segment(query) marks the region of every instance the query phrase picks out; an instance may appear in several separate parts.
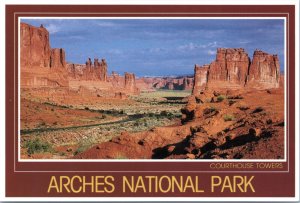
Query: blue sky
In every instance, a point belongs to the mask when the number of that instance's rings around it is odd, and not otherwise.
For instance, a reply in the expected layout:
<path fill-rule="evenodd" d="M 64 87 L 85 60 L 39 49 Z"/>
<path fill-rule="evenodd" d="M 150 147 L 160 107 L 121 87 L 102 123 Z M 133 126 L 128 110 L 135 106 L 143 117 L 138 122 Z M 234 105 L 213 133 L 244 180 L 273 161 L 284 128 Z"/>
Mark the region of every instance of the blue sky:
<path fill-rule="evenodd" d="M 83 64 L 89 58 L 105 58 L 108 63 L 108 68 L 110 72 L 113 70 L 122 74 L 126 71 L 135 73 L 139 76 L 171 75 L 192 74 L 193 70 L 194 64 L 207 64 L 215 59 L 216 50 L 218 47 L 235 48 L 245 48 L 251 58 L 255 49 L 260 49 L 269 53 L 279 55 L 281 70 L 283 70 L 284 58 L 284 21 L 280 19 L 188 19 L 22 19 L 21 22 L 25 22 L 35 26 L 42 24 L 47 28 L 50 34 L 50 42 L 52 48 L 64 48 L 66 52 L 66 60 L 69 62 Z"/>

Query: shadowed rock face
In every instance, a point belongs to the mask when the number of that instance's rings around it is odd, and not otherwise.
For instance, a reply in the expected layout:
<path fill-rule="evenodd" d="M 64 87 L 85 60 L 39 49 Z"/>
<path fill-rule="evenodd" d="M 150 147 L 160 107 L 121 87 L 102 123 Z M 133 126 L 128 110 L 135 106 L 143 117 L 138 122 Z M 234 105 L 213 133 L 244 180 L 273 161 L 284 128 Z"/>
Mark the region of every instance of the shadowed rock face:
<path fill-rule="evenodd" d="M 277 55 L 271 55 L 266 53 L 262 51 L 257 50 L 254 52 L 253 59 L 251 63 L 247 53 L 241 48 L 236 49 L 232 49 L 218 48 L 217 53 L 216 60 L 210 64 L 202 67 L 197 65 L 196 64 L 194 73 L 195 83 L 193 89 L 193 94 L 196 95 L 202 90 L 206 88 L 214 89 L 215 88 L 224 88 L 237 89 L 241 88 L 248 87 L 259 89 L 278 88 L 280 83 L 280 71 L 279 60 Z"/>
<path fill-rule="evenodd" d="M 50 67 L 65 68 L 66 68 L 65 53 L 65 51 L 61 48 L 53 48 L 55 49 L 51 49 L 50 63 Z"/>
<path fill-rule="evenodd" d="M 21 67 L 24 68 L 48 67 L 50 67 L 50 60 L 51 50 L 49 42 L 49 33 L 43 26 L 39 27 L 35 27 L 27 24 L 25 23 L 21 23 L 20 26 L 20 33 L 21 63 Z"/>

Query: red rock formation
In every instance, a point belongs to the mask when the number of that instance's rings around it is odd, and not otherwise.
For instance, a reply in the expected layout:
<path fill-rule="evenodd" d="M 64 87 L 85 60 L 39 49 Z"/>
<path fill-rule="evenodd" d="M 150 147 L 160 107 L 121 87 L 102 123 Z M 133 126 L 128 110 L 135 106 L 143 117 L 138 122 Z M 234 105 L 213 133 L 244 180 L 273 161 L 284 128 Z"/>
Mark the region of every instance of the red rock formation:
<path fill-rule="evenodd" d="M 87 70 L 89 70 L 90 72 L 92 64 L 91 58 L 87 58 L 89 59 L 86 61 L 86 66 Z"/>
<path fill-rule="evenodd" d="M 99 65 L 99 70 L 100 68 L 99 72 L 100 76 L 100 81 L 107 81 L 107 64 L 105 60 L 106 59 L 102 59 L 100 64 Z"/>
<path fill-rule="evenodd" d="M 201 67 L 202 66 L 196 65 L 195 64 L 194 73 L 194 84 L 192 92 L 193 96 L 194 95 L 198 94 L 206 85 L 207 83 L 208 71 L 209 65 L 205 65 Z"/>
<path fill-rule="evenodd" d="M 112 72 L 112 73 L 110 77 L 109 76 L 108 81 L 112 83 L 113 87 L 118 88 L 123 88 L 125 83 L 125 81 L 124 77 L 120 76 L 117 72 L 113 71 Z"/>
<path fill-rule="evenodd" d="M 153 87 L 157 89 L 161 89 L 165 87 L 167 82 L 168 81 L 164 80 L 160 79 L 159 81 L 155 81 L 153 85 Z"/>
<path fill-rule="evenodd" d="M 53 48 L 55 49 L 51 49 L 50 62 L 50 67 L 59 68 L 66 68 L 65 53 L 64 49 L 60 48 Z"/>
<path fill-rule="evenodd" d="M 128 91 L 132 93 L 138 93 L 139 90 L 138 89 L 136 86 L 135 78 L 135 74 L 131 73 L 125 72 L 125 87 L 124 85 L 125 91 Z"/>
<path fill-rule="evenodd" d="M 226 81 L 232 83 L 238 84 L 243 86 L 245 83 L 247 77 L 249 64 L 250 64 L 250 60 L 247 53 L 246 53 L 244 49 L 240 48 L 236 49 L 231 49 L 219 48 L 218 47 L 217 52 L 216 60 L 211 63 L 210 65 L 208 79 L 209 82 L 214 80 L 221 81 Z"/>
<path fill-rule="evenodd" d="M 242 48 L 236 49 L 232 49 L 218 48 L 217 53 L 216 60 L 209 65 L 207 65 L 204 69 L 199 66 L 195 66 L 195 70 L 194 74 L 195 82 L 193 89 L 193 94 L 195 95 L 199 94 L 200 90 L 204 88 L 216 89 L 217 88 L 226 88 L 235 89 L 242 88 L 246 86 L 261 89 L 278 88 L 280 83 L 280 72 L 279 61 L 277 55 L 271 55 L 261 51 L 257 50 L 254 52 L 253 59 L 251 63 L 247 53 Z"/>
<path fill-rule="evenodd" d="M 148 78 L 144 78 L 145 83 L 150 84 L 152 88 L 159 89 L 179 90 L 192 90 L 194 81 L 194 78 L 189 76 L 181 76 L 179 77 L 158 77 Z"/>
<path fill-rule="evenodd" d="M 49 33 L 43 26 L 37 27 L 32 26 L 25 23 L 20 23 L 20 43 L 21 73 L 22 71 L 21 86 L 24 87 L 39 87 L 68 86 L 67 75 L 67 70 L 64 68 L 58 68 L 66 66 L 65 59 L 65 55 L 63 49 L 53 49 L 52 51 L 49 42 Z"/>
<path fill-rule="evenodd" d="M 165 87 L 166 89 L 170 90 L 174 90 L 174 83 L 172 82 L 168 82 Z"/>
<path fill-rule="evenodd" d="M 84 80 L 97 80 L 106 82 L 108 81 L 107 72 L 107 64 L 105 60 L 106 59 L 102 59 L 100 63 L 96 57 L 94 60 L 94 64 L 92 64 L 92 62 L 90 58 L 89 57 L 86 63 L 86 66 L 83 71 L 85 76 Z"/>
<path fill-rule="evenodd" d="M 184 77 L 183 81 L 183 85 L 182 89 L 185 90 L 192 90 L 193 89 L 193 85 L 194 83 L 193 78 Z"/>
<path fill-rule="evenodd" d="M 29 68 L 46 67 L 50 67 L 50 58 L 51 50 L 49 42 L 49 33 L 41 24 L 41 27 L 36 27 L 29 25 L 25 23 L 21 23 L 20 26 L 20 49 L 21 55 L 20 53 L 21 68 Z"/>
<path fill-rule="evenodd" d="M 280 69 L 279 60 L 277 55 L 271 55 L 262 51 L 256 49 L 253 55 L 253 59 L 249 69 L 249 74 L 247 82 L 247 86 L 259 88 L 278 88 L 280 83 Z"/>
<path fill-rule="evenodd" d="M 284 88 L 285 84 L 284 83 L 284 74 L 281 74 L 280 77 L 280 82 L 279 87 Z"/>

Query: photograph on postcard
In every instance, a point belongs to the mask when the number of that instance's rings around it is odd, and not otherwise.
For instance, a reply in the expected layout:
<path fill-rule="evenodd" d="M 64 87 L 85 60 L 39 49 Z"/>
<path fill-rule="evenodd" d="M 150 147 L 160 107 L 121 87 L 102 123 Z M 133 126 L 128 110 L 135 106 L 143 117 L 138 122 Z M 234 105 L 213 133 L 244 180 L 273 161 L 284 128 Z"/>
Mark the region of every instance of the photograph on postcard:
<path fill-rule="evenodd" d="M 177 159 L 197 160 L 208 159 L 282 160 L 286 158 L 285 95 L 286 19 L 281 17 L 229 18 L 177 18 L 173 17 L 161 18 L 125 18 L 78 18 L 24 17 L 19 19 L 19 116 L 20 120 L 19 139 L 19 159 L 24 160 L 47 159 L 115 159 Z"/>

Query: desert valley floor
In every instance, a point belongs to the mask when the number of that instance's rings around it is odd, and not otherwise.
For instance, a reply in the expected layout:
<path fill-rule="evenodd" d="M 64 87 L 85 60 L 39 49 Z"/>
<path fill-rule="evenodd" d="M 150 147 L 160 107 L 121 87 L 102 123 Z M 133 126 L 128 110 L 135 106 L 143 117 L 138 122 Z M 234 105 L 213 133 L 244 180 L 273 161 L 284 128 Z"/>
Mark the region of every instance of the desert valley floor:
<path fill-rule="evenodd" d="M 53 158 L 57 159 L 66 158 L 126 159 L 177 158 L 217 158 L 236 159 L 245 158 L 249 159 L 260 158 L 274 159 L 283 158 L 284 150 L 284 117 L 282 109 L 283 105 L 283 90 L 258 90 L 215 92 L 205 92 L 199 96 L 186 98 L 191 91 L 161 90 L 148 93 L 143 93 L 139 96 L 133 96 L 127 99 L 104 99 L 100 97 L 80 99 L 71 97 L 67 104 L 56 101 L 49 102 L 46 97 L 26 98 L 21 98 L 21 138 L 22 148 L 21 152 L 22 158 Z M 22 95 L 27 95 L 25 91 Z"/>

